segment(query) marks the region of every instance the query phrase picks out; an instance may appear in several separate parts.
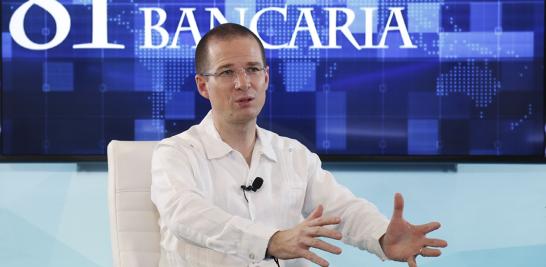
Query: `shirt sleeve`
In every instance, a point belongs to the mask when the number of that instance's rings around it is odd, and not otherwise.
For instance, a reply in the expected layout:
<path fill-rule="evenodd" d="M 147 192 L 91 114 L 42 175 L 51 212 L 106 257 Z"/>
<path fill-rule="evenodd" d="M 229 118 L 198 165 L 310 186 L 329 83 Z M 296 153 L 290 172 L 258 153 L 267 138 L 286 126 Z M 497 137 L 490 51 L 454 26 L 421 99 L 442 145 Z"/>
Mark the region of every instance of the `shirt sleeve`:
<path fill-rule="evenodd" d="M 189 155 L 185 148 L 160 143 L 155 149 L 152 159 L 152 174 L 151 197 L 159 212 L 161 224 L 165 225 L 177 238 L 185 240 L 200 246 L 212 249 L 219 252 L 236 256 L 251 262 L 258 262 L 264 259 L 270 237 L 279 229 L 253 222 L 248 219 L 232 215 L 218 207 L 208 200 L 196 185 L 196 170 L 191 167 L 197 161 Z"/>
<path fill-rule="evenodd" d="M 341 218 L 341 223 L 335 228 L 343 234 L 342 242 L 346 243 L 368 251 L 376 255 L 382 260 L 387 259 L 379 243 L 379 239 L 386 232 L 389 221 L 384 215 L 380 213 L 376 206 L 370 202 L 362 198 L 358 198 L 348 189 L 345 186 L 338 184 L 332 174 L 326 170 L 322 169 L 321 162 L 317 155 L 307 150 L 308 172 L 308 180 L 307 193 L 304 205 L 304 214 L 308 214 L 321 203 L 324 207 L 324 214 L 327 216 L 336 216 Z"/>

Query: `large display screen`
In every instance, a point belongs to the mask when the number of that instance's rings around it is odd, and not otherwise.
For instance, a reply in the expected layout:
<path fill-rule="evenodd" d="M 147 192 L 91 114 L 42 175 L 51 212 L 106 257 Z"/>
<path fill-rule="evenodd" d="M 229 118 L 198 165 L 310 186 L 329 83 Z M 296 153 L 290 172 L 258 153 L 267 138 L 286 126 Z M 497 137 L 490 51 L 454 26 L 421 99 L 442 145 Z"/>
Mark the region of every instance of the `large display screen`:
<path fill-rule="evenodd" d="M 266 49 L 271 78 L 266 103 L 257 123 L 262 127 L 298 140 L 326 159 L 429 160 L 545 161 L 544 26 L 544 1 L 412 1 L 346 0 L 324 1 L 294 0 L 154 1 L 134 0 L 25 0 L 2 1 L 1 158 L 79 159 L 103 157 L 109 140 L 157 140 L 177 134 L 200 122 L 211 105 L 196 92 L 194 59 L 195 45 L 210 28 L 221 23 L 232 22 L 245 25 L 261 38 Z"/>

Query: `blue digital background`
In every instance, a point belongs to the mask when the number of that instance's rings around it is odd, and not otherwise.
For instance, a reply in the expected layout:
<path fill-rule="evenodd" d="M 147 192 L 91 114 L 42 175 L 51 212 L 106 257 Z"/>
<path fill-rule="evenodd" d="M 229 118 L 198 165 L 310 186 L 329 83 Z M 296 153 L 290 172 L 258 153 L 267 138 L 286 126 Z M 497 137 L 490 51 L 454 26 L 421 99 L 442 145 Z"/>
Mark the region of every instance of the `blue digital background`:
<path fill-rule="evenodd" d="M 210 27 L 210 15 L 204 8 L 218 6 L 229 21 L 240 22 L 235 7 L 248 8 L 245 25 L 257 10 L 273 6 L 288 7 L 287 21 L 275 13 L 263 15 L 257 27 L 265 41 L 276 44 L 288 42 L 299 17 L 298 7 L 314 8 L 314 19 L 323 45 L 328 43 L 328 14 L 323 7 L 346 7 L 355 10 L 356 18 L 350 28 L 359 43 L 364 39 L 364 17 L 360 7 L 377 7 L 379 11 L 374 20 L 374 39 L 376 44 L 389 14 L 387 7 L 404 7 L 404 17 L 415 49 L 400 49 L 401 35 L 392 31 L 387 38 L 388 49 L 355 49 L 340 32 L 336 38 L 343 49 L 308 49 L 312 42 L 308 32 L 300 32 L 296 41 L 299 49 L 266 50 L 271 78 L 266 104 L 259 119 L 260 126 L 301 141 L 320 155 L 356 155 L 389 156 L 424 155 L 465 156 L 472 155 L 545 157 L 544 91 L 543 87 L 544 1 L 388 1 L 366 0 L 310 1 L 287 0 L 283 1 L 108 1 L 108 21 L 109 41 L 126 45 L 124 50 L 73 49 L 72 44 L 91 42 L 92 1 L 88 0 L 61 1 L 71 15 L 72 25 L 69 35 L 59 46 L 45 51 L 31 51 L 20 46 L 12 40 L 8 26 L 12 14 L 24 1 L 2 1 L 2 155 L 102 155 L 109 140 L 155 140 L 174 135 L 199 122 L 209 109 L 209 104 L 196 91 L 194 83 L 193 38 L 189 32 L 181 33 L 178 49 L 142 49 L 144 16 L 139 7 L 162 7 L 168 16 L 164 25 L 172 38 L 180 19 L 179 7 L 195 7 L 196 20 L 202 36 Z M 51 39 L 56 28 L 53 18 L 40 7 L 32 7 L 25 19 L 26 32 L 32 40 L 43 43 Z M 337 24 L 342 25 L 346 18 L 340 14 Z"/>

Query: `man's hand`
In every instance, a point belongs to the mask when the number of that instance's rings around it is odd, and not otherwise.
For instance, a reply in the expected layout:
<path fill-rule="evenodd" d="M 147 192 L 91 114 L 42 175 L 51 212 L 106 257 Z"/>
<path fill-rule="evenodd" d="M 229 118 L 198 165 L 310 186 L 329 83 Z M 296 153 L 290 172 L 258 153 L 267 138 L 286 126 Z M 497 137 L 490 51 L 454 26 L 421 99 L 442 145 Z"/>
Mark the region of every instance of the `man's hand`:
<path fill-rule="evenodd" d="M 447 247 L 447 242 L 440 239 L 430 239 L 426 237 L 426 234 L 440 228 L 440 223 L 434 222 L 421 225 L 412 225 L 403 218 L 403 212 L 404 202 L 401 194 L 397 193 L 395 197 L 394 212 L 386 232 L 380 240 L 381 247 L 388 258 L 397 261 L 406 261 L 410 267 L 417 267 L 415 258 L 418 254 L 427 257 L 438 257 L 442 252 L 438 249 L 433 249 L 428 247 Z"/>
<path fill-rule="evenodd" d="M 340 223 L 340 218 L 334 217 L 322 217 L 323 208 L 320 204 L 304 221 L 293 228 L 286 230 L 276 232 L 271 238 L 268 245 L 267 254 L 282 259 L 304 258 L 321 266 L 328 266 L 330 263 L 309 250 L 311 247 L 323 250 L 332 253 L 337 254 L 341 254 L 341 249 L 322 240 L 318 237 L 325 237 L 339 240 L 343 237 L 340 232 L 323 227 L 326 225 L 335 225 Z"/>

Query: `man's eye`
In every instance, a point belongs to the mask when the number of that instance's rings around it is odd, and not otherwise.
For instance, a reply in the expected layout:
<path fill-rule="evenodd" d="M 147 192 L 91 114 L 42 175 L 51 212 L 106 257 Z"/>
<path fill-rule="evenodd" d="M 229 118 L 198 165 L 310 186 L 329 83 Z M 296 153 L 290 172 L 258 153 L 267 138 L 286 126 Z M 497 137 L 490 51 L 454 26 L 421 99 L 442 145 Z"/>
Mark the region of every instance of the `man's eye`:
<path fill-rule="evenodd" d="M 234 72 L 235 71 L 231 70 L 227 69 L 229 70 L 224 70 L 218 73 L 220 74 L 217 75 L 222 76 L 233 76 Z"/>
<path fill-rule="evenodd" d="M 248 67 L 247 69 L 246 67 L 246 72 L 249 73 L 256 73 L 260 71 L 260 68 L 256 67 Z"/>

